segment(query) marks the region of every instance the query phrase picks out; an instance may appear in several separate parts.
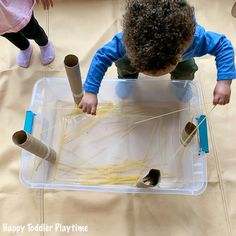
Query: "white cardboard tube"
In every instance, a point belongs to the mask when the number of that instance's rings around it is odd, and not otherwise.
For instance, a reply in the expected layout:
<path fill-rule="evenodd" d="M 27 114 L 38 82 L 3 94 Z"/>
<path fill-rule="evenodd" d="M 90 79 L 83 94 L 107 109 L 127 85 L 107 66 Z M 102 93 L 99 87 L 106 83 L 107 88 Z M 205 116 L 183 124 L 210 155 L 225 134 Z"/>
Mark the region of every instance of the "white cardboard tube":
<path fill-rule="evenodd" d="M 66 72 L 70 85 L 73 97 L 76 104 L 79 104 L 83 96 L 82 82 L 80 70 L 79 61 L 77 56 L 70 54 L 66 56 L 64 60 L 64 64 Z"/>
<path fill-rule="evenodd" d="M 56 152 L 51 148 L 43 143 L 42 142 L 31 135 L 22 130 L 19 131 L 15 132 L 12 137 L 13 142 L 18 146 L 32 153 L 37 156 L 50 162 L 53 163 L 56 161 Z"/>

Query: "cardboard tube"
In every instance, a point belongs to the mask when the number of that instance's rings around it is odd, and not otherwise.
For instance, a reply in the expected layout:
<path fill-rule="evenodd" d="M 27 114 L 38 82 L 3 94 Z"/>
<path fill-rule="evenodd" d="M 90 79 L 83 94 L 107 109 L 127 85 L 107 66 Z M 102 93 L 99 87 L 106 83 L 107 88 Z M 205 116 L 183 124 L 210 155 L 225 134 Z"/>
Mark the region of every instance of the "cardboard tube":
<path fill-rule="evenodd" d="M 145 188 L 154 187 L 160 182 L 161 178 L 161 174 L 160 170 L 156 169 L 151 169 L 147 175 L 139 181 L 138 182 L 136 185 L 136 187 L 141 188 Z"/>
<path fill-rule="evenodd" d="M 196 125 L 191 122 L 188 122 L 185 127 L 183 131 L 180 139 L 181 143 L 185 146 L 190 143 L 192 139 L 196 133 L 197 132 L 196 127 Z"/>
<path fill-rule="evenodd" d="M 56 161 L 56 153 L 53 149 L 46 145 L 42 143 L 42 142 L 31 135 L 22 130 L 15 132 L 12 137 L 13 142 L 18 146 L 36 155 L 37 156 L 50 162 L 53 163 Z"/>
<path fill-rule="evenodd" d="M 79 61 L 77 56 L 73 55 L 69 54 L 71 55 L 67 55 L 64 60 L 64 64 L 66 72 L 70 85 L 73 97 L 76 104 L 79 104 L 83 96 L 82 82 L 80 70 Z"/>

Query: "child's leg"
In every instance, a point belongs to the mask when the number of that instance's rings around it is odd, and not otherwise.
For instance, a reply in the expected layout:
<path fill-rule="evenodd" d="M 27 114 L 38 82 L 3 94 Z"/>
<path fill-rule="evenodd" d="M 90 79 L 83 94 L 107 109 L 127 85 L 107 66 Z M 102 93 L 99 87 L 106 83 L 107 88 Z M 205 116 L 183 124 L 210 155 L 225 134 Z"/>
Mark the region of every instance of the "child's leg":
<path fill-rule="evenodd" d="M 125 55 L 124 57 L 116 61 L 115 64 L 117 68 L 118 78 L 135 79 L 139 78 L 138 77 L 138 73 L 139 74 L 130 64 L 131 63 L 128 57 Z"/>
<path fill-rule="evenodd" d="M 26 68 L 28 67 L 30 63 L 30 59 L 32 54 L 32 47 L 29 42 L 28 40 L 22 33 L 18 32 L 16 33 L 6 33 L 2 35 L 2 36 L 6 38 L 11 42 L 17 47 L 21 50 L 20 51 L 17 56 L 16 61 L 17 64 L 22 67 Z"/>
<path fill-rule="evenodd" d="M 30 21 L 20 32 L 24 35 L 29 39 L 33 39 L 40 47 L 41 55 L 41 60 L 42 64 L 46 65 L 53 61 L 55 57 L 55 52 L 52 44 L 49 40 L 48 42 L 48 38 L 45 32 L 34 17 L 34 15 L 33 14 Z"/>
<path fill-rule="evenodd" d="M 198 66 L 196 64 L 194 59 L 192 57 L 191 59 L 178 63 L 177 67 L 176 68 L 173 72 L 169 73 L 171 74 L 171 79 L 174 80 L 192 80 L 194 79 L 194 75 L 197 70 L 198 70 Z"/>
<path fill-rule="evenodd" d="M 192 97 L 192 93 L 191 86 L 189 85 L 190 84 L 185 82 L 181 83 L 174 83 L 174 80 L 188 80 L 190 81 L 194 79 L 194 75 L 197 70 L 198 70 L 198 66 L 196 64 L 194 59 L 192 57 L 191 59 L 178 63 L 177 67 L 176 68 L 172 73 L 171 71 L 171 80 L 173 80 L 173 82 L 174 88 L 177 98 L 183 102 L 188 102 Z"/>
<path fill-rule="evenodd" d="M 130 65 L 131 63 L 128 57 L 125 55 L 124 57 L 116 61 L 115 64 L 117 68 L 118 78 L 123 79 L 121 78 L 128 79 L 137 79 L 139 74 L 134 68 Z M 129 97 L 133 90 L 134 82 L 133 84 L 131 80 L 130 82 L 119 81 L 116 86 L 116 92 L 117 96 L 123 99 L 125 99 Z"/>

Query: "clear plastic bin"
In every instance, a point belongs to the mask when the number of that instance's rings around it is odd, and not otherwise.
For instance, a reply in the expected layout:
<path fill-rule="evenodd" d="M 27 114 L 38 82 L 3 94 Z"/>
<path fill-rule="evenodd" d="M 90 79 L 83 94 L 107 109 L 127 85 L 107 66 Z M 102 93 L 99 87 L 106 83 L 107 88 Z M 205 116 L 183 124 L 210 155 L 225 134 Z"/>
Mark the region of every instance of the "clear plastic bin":
<path fill-rule="evenodd" d="M 203 192 L 207 186 L 206 155 L 207 150 L 202 150 L 200 137 L 205 135 L 205 146 L 207 141 L 207 130 L 203 130 L 203 134 L 198 133 L 186 147 L 181 144 L 180 139 L 183 130 L 188 121 L 198 124 L 197 120 L 203 113 L 202 98 L 198 84 L 194 82 L 179 81 L 145 78 L 136 80 L 104 79 L 98 97 L 99 101 L 98 114 L 93 116 L 82 113 L 73 114 L 74 104 L 68 81 L 63 78 L 43 78 L 35 84 L 29 111 L 31 119 L 26 118 L 26 126 L 32 130 L 32 135 L 52 147 L 57 153 L 57 164 L 52 164 L 33 155 L 23 150 L 21 157 L 20 179 L 26 187 L 39 188 L 117 192 L 159 193 L 197 195 Z M 158 169 L 161 173 L 161 180 L 156 187 L 138 188 L 135 183 L 147 174 L 150 169 Z"/>

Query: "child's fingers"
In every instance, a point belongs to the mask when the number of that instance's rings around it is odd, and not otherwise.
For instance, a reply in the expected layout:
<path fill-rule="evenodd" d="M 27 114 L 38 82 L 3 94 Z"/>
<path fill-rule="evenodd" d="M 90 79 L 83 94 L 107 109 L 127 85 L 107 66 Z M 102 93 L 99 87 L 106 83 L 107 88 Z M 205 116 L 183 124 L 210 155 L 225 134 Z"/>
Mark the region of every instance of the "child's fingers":
<path fill-rule="evenodd" d="M 47 10 L 51 7 L 49 6 L 53 7 L 54 3 L 53 5 L 53 0 L 42 0 L 36 0 L 36 3 L 39 4 L 40 2 L 41 1 L 42 5 L 43 5 L 43 9 L 46 10 Z"/>
<path fill-rule="evenodd" d="M 47 10 L 47 5 L 45 1 L 43 0 L 41 0 L 43 7 L 44 10 Z"/>
<path fill-rule="evenodd" d="M 92 106 L 91 113 L 92 115 L 96 115 L 96 106 Z"/>
<path fill-rule="evenodd" d="M 220 98 L 218 96 L 214 96 L 213 101 L 213 105 L 215 105 L 219 104 L 219 102 Z"/>
<path fill-rule="evenodd" d="M 88 113 L 86 114 L 91 114 L 91 106 L 88 106 L 86 112 Z"/>
<path fill-rule="evenodd" d="M 225 105 L 229 103 L 229 98 L 225 98 L 224 100 L 223 98 L 221 102 L 220 100 L 221 104 L 221 105 Z"/>
<path fill-rule="evenodd" d="M 80 103 L 78 106 L 83 112 L 89 114 L 96 115 L 96 105 L 91 105 Z"/>
<path fill-rule="evenodd" d="M 82 104 L 81 104 L 79 108 L 84 112 L 87 112 L 87 106 Z"/>
<path fill-rule="evenodd" d="M 50 6 L 50 4 L 48 0 L 45 1 L 45 6 L 46 10 L 48 10 Z"/>
<path fill-rule="evenodd" d="M 225 104 L 228 104 L 230 101 L 230 95 L 228 96 L 226 96 L 225 100 Z"/>
<path fill-rule="evenodd" d="M 224 101 L 221 99 L 219 99 L 218 104 L 220 105 L 224 105 Z"/>
<path fill-rule="evenodd" d="M 53 3 L 51 3 L 51 0 L 40 0 L 42 1 L 44 10 L 48 10 L 50 8 L 50 4 L 52 6 Z"/>
<path fill-rule="evenodd" d="M 227 105 L 225 104 L 229 103 L 229 99 L 219 98 L 219 97 L 213 100 L 213 105 L 219 105 L 217 104 L 222 105 Z"/>
<path fill-rule="evenodd" d="M 52 8 L 53 6 L 53 0 L 50 0 L 50 4 Z"/>

